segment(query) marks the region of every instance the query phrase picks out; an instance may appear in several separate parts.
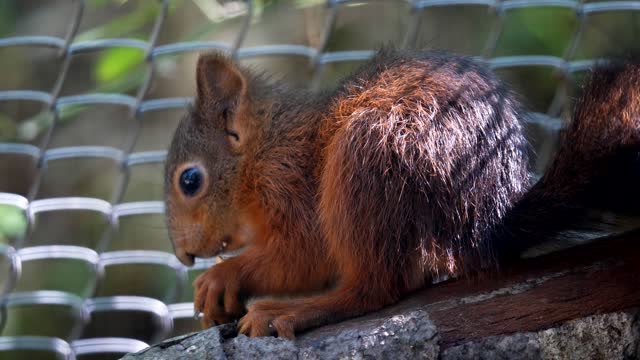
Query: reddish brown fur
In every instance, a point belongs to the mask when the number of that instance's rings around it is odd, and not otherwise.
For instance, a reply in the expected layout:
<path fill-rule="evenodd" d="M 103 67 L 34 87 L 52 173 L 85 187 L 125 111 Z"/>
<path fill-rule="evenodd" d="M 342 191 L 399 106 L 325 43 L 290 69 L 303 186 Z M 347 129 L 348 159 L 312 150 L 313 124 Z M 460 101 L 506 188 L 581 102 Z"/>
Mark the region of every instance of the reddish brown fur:
<path fill-rule="evenodd" d="M 177 256 L 189 265 L 190 255 L 208 256 L 249 244 L 243 253 L 209 269 L 196 280 L 195 307 L 203 311 L 205 325 L 229 321 L 244 314 L 243 301 L 252 296 L 322 294 L 285 301 L 259 301 L 250 306 L 239 324 L 240 331 L 255 337 L 274 333 L 287 337 L 308 328 L 370 311 L 395 302 L 439 274 L 458 274 L 495 264 L 554 233 L 580 225 L 581 209 L 595 204 L 583 201 L 614 181 L 601 175 L 604 165 L 584 162 L 584 154 L 599 154 L 605 161 L 622 161 L 611 169 L 635 177 L 639 162 L 621 153 L 621 146 L 632 155 L 640 152 L 637 86 L 631 95 L 610 93 L 610 109 L 585 100 L 551 171 L 528 192 L 526 143 L 519 120 L 524 116 L 513 96 L 486 69 L 467 58 L 438 53 L 404 53 L 382 50 L 369 64 L 345 81 L 335 93 L 320 95 L 294 93 L 250 73 L 221 55 L 202 56 L 198 64 L 198 98 L 195 109 L 178 127 L 167 160 L 167 217 Z M 191 197 L 183 194 L 178 183 L 184 164 L 194 164 L 207 172 L 201 190 Z M 604 117 L 590 117 L 591 111 L 614 119 L 615 132 L 609 132 Z M 600 208 L 629 207 L 618 197 Z M 566 173 L 566 169 L 587 169 L 584 179 Z M 640 72 L 636 66 L 629 71 L 637 82 Z M 550 221 L 549 231 L 544 231 L 541 221 Z M 628 91 L 629 83 L 612 84 Z"/>

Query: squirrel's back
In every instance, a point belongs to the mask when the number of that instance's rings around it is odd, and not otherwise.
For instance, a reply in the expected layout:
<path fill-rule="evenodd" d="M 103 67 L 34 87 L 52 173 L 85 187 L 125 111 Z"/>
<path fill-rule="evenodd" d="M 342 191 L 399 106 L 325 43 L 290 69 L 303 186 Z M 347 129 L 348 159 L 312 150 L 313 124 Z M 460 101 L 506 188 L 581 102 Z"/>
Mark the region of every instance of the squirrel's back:
<path fill-rule="evenodd" d="M 352 246 L 345 241 L 331 242 L 335 256 L 352 251 L 361 255 L 362 262 L 375 257 L 384 263 L 385 271 L 408 277 L 444 272 L 455 272 L 492 263 L 491 235 L 505 214 L 528 187 L 528 147 L 521 126 L 525 116 L 516 99 L 490 71 L 469 58 L 440 53 L 396 52 L 382 49 L 370 63 L 343 83 L 333 99 L 320 135 L 323 143 L 320 213 L 327 237 L 338 239 L 342 237 L 357 239 Z M 401 271 L 397 268 L 400 263 L 407 268 Z M 357 245 L 358 249 L 344 249 Z"/>

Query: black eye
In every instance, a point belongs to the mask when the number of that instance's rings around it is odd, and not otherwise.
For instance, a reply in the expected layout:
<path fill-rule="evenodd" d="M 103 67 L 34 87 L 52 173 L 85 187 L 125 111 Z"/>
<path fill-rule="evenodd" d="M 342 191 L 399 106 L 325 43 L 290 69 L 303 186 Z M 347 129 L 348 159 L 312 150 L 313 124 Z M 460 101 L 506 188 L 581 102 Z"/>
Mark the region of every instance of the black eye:
<path fill-rule="evenodd" d="M 184 170 L 180 176 L 179 184 L 182 191 L 184 195 L 189 196 L 193 196 L 199 190 L 202 185 L 203 179 L 203 172 L 197 167 L 191 167 Z"/>

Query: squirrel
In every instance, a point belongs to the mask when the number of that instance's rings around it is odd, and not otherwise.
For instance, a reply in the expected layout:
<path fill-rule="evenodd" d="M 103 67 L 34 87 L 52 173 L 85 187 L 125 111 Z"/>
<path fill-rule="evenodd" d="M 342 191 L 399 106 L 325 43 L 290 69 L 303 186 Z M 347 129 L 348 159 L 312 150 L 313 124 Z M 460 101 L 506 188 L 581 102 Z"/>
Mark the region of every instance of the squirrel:
<path fill-rule="evenodd" d="M 196 65 L 197 96 L 188 114 L 179 123 L 168 151 L 165 172 L 166 213 L 167 223 L 177 259 L 189 267 L 197 258 L 245 248 L 240 254 L 211 267 L 194 280 L 194 308 L 202 313 L 204 327 L 238 320 L 238 331 L 249 336 L 274 336 L 290 338 L 307 329 L 368 313 L 394 303 L 443 274 L 460 275 L 483 269 L 506 267 L 530 247 L 573 230 L 593 229 L 598 226 L 593 210 L 640 214 L 640 66 L 631 62 L 612 62 L 593 71 L 548 171 L 533 185 L 528 170 L 529 148 L 521 122 L 528 116 L 515 96 L 486 66 L 469 57 L 442 52 L 383 49 L 333 91 L 318 93 L 287 89 L 286 85 L 250 71 L 222 53 L 201 54 Z M 260 299 L 245 307 L 246 299 L 261 296 L 289 296 L 281 300 Z"/>

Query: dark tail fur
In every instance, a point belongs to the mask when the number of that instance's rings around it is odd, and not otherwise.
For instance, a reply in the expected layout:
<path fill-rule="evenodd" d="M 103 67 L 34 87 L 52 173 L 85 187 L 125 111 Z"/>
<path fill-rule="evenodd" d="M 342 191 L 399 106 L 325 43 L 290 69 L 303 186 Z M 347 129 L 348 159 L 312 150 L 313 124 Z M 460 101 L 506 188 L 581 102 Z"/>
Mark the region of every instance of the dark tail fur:
<path fill-rule="evenodd" d="M 501 261 L 513 261 L 525 250 L 568 231 L 597 231 L 603 224 L 602 218 L 594 213 L 611 212 L 634 216 L 640 215 L 640 63 L 619 62 L 599 66 L 593 71 L 577 103 L 573 119 L 563 135 L 561 144 L 556 156 L 547 172 L 515 205 L 505 218 L 504 226 L 496 238 L 498 255 Z"/>

